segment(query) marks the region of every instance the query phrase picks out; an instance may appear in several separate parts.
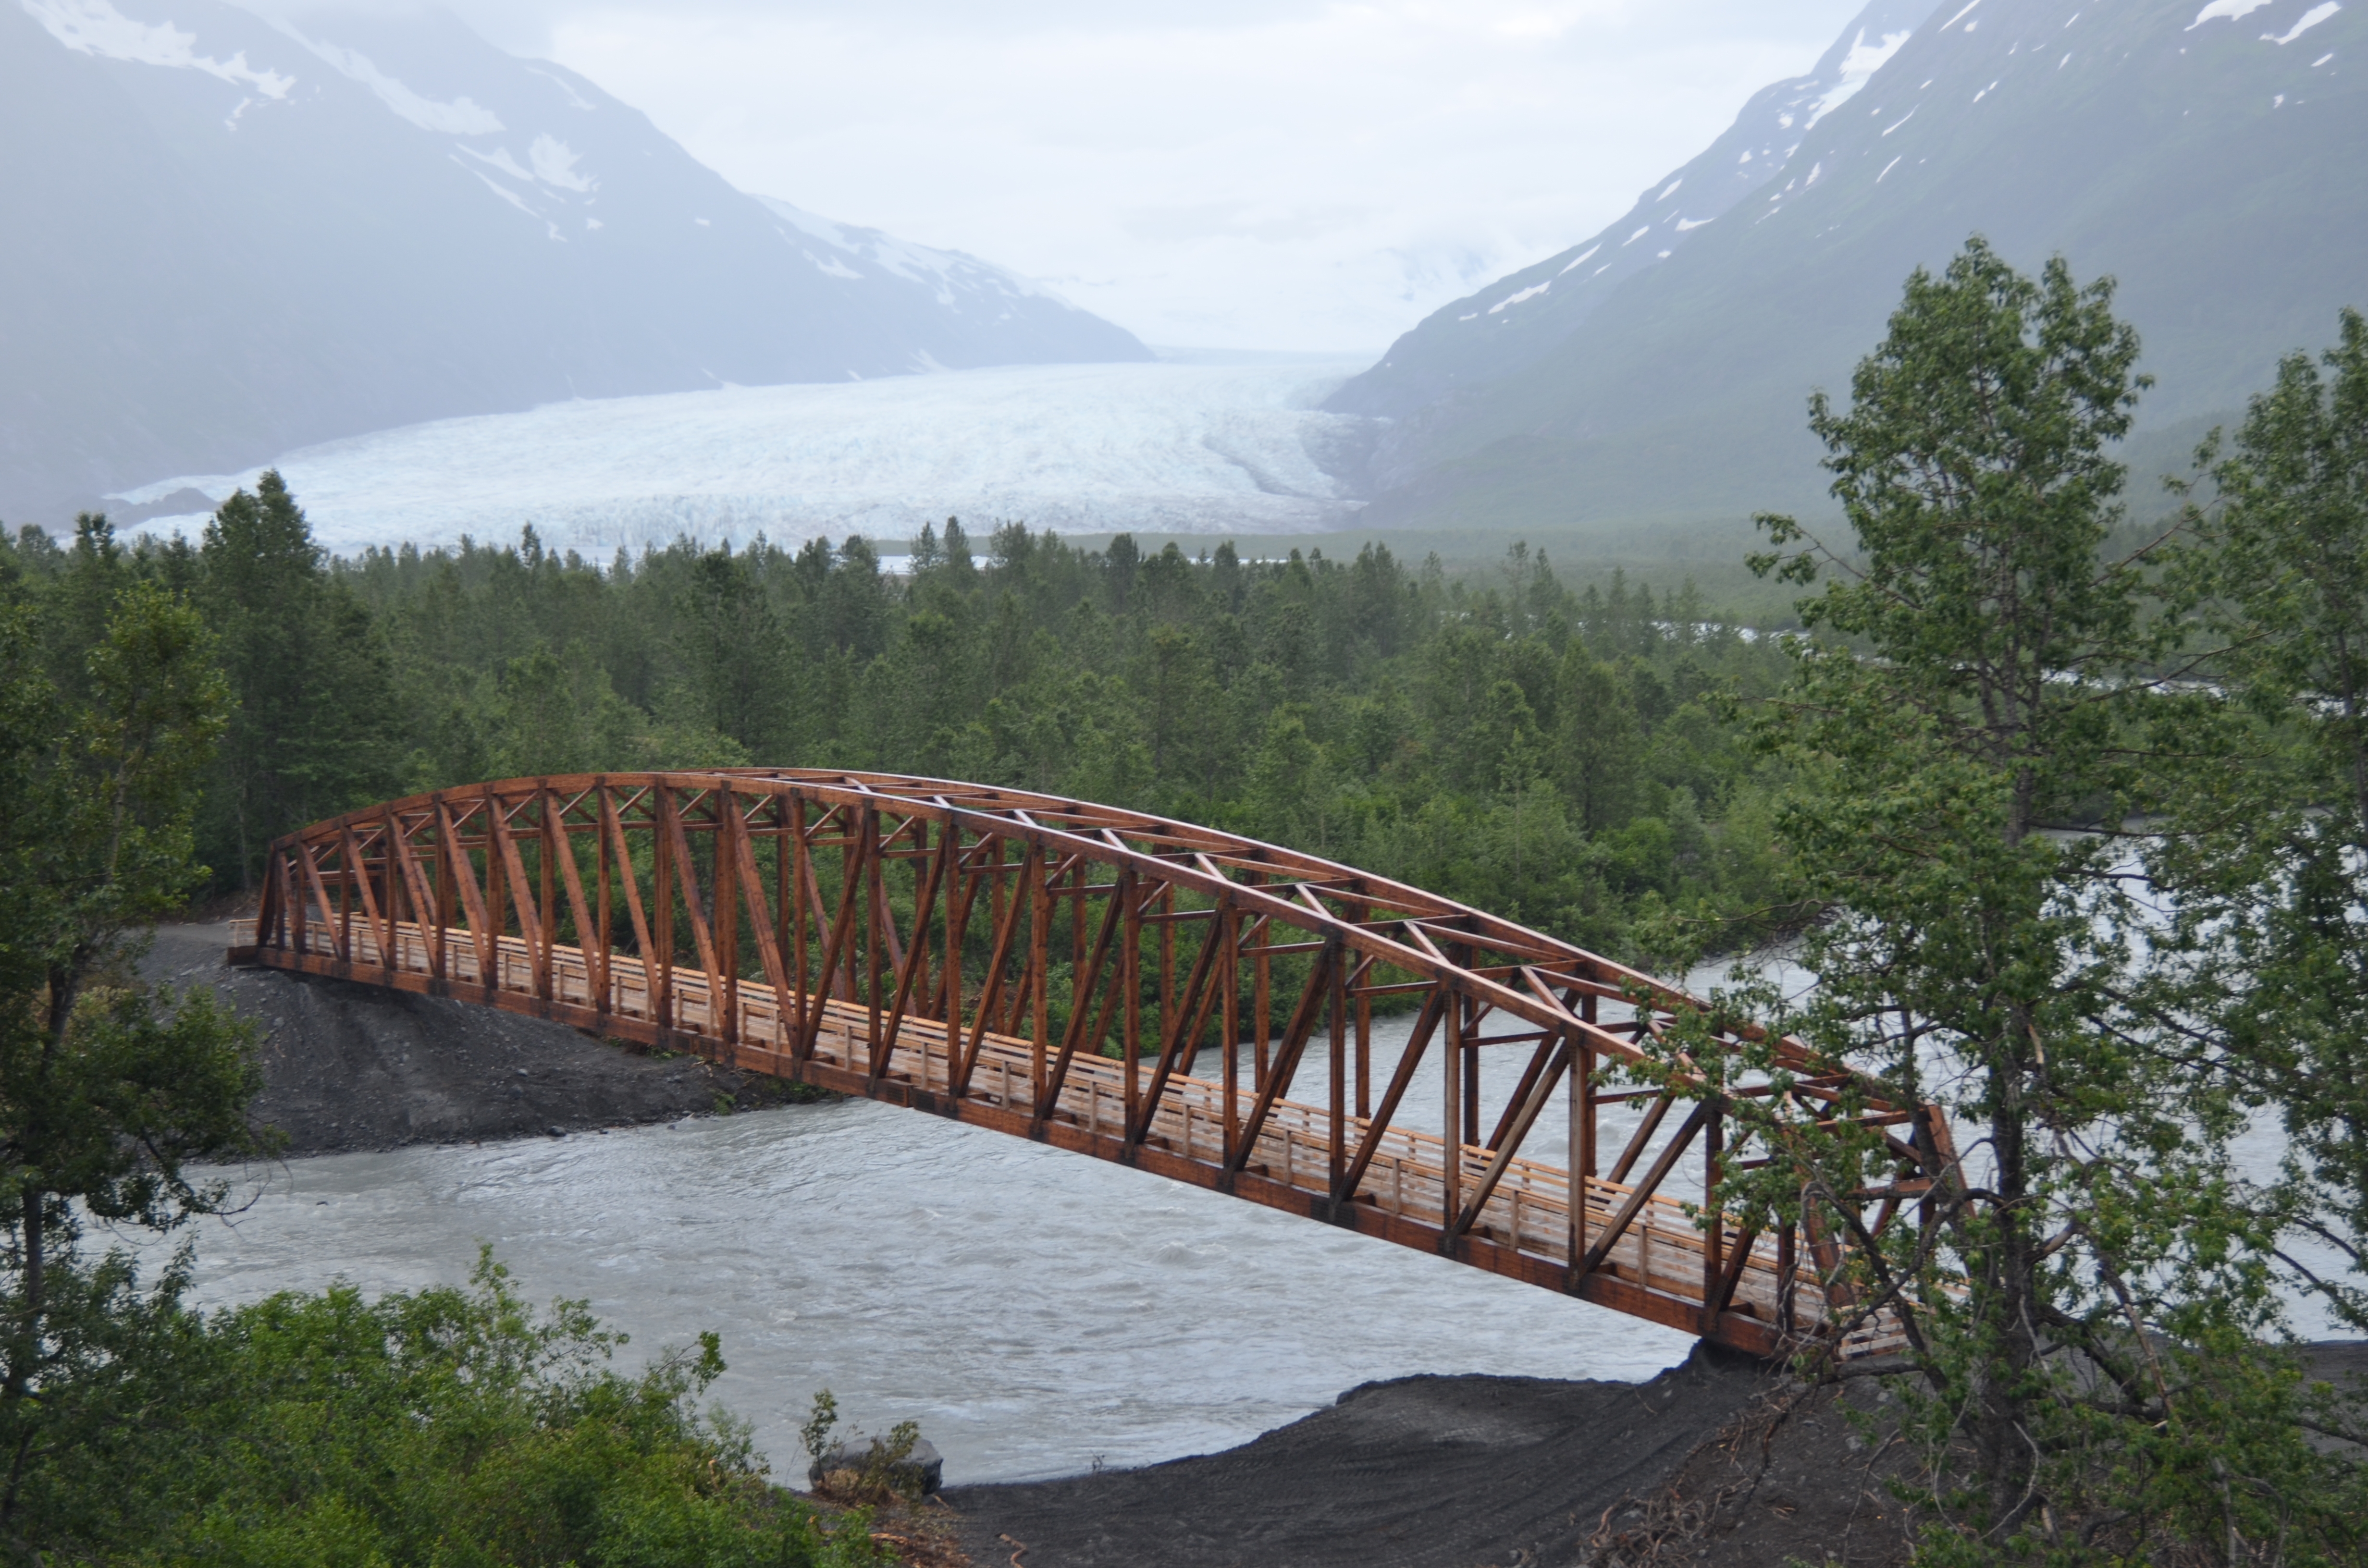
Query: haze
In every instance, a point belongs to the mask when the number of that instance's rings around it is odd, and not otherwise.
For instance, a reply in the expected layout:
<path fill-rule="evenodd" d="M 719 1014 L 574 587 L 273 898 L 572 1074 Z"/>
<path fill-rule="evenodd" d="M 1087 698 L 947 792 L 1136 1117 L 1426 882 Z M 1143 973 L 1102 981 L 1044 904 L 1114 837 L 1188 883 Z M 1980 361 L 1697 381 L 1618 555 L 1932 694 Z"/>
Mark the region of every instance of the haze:
<path fill-rule="evenodd" d="M 1118 6 L 1052 0 L 984 6 L 942 0 L 452 0 L 450 9 L 507 51 L 562 61 L 650 114 L 659 127 L 743 189 L 1018 268 L 1156 344 L 1374 353 L 1432 309 L 1602 224 L 1723 129 L 1751 91 L 1808 66 L 1858 7 L 1858 0 L 1569 0 L 1568 4 L 1173 0 Z M 293 10 L 304 0 L 254 0 L 255 9 Z"/>

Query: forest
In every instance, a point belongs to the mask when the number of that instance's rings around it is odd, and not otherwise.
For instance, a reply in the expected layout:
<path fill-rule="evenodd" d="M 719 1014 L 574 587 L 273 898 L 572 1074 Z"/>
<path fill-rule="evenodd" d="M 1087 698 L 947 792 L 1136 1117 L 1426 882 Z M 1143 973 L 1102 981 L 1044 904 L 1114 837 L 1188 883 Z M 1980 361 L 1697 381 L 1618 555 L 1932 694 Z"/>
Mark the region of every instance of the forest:
<path fill-rule="evenodd" d="M 0 567 L 62 612 L 46 619 L 69 649 L 128 583 L 151 580 L 199 605 L 219 635 L 235 704 L 198 814 L 199 853 L 222 895 L 251 888 L 272 836 L 346 809 L 399 794 L 503 778 L 643 767 L 760 765 L 881 769 L 1010 785 L 1169 815 L 1291 845 L 1457 898 L 1621 957 L 1634 956 L 1638 913 L 1681 909 L 1750 935 L 1770 899 L 1765 815 L 1773 774 L 1742 742 L 1732 703 L 1772 692 L 1787 667 L 1776 642 L 1726 623 L 1684 585 L 1662 593 L 1618 575 L 1575 593 L 1524 546 L 1486 574 L 1452 579 L 1434 558 L 1411 568 L 1377 540 L 1347 553 L 1244 562 L 1235 541 L 1144 555 L 1125 534 L 1093 551 L 1010 521 L 973 538 L 956 517 L 909 542 L 910 573 L 888 575 L 873 541 L 655 546 L 598 563 L 545 550 L 529 527 L 517 543 L 379 550 L 332 561 L 313 543 L 298 498 L 271 474 L 232 500 L 196 540 L 118 540 L 102 517 L 85 517 L 69 545 L 21 529 Z"/>

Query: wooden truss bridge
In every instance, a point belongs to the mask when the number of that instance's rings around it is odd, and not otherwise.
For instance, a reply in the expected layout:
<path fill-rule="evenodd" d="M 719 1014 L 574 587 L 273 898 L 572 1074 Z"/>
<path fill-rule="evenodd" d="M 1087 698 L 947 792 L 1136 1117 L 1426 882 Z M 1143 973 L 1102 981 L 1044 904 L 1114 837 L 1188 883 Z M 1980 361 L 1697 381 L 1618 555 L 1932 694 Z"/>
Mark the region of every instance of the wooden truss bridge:
<path fill-rule="evenodd" d="M 1896 1326 L 1851 1310 L 1836 1227 L 1725 1214 L 1711 1199 L 1723 1169 L 1755 1153 L 1732 1115 L 1736 1097 L 1770 1091 L 1720 1075 L 1725 1096 L 1690 1098 L 1620 1084 L 1645 1038 L 1701 1004 L 1646 976 L 1520 926 L 1342 865 L 1184 823 L 1024 791 L 894 775 L 753 769 L 513 779 L 410 797 L 317 824 L 275 843 L 258 915 L 230 960 L 478 1003 L 951 1118 L 1127 1165 L 1421 1249 L 1764 1355 L 1846 1330 L 1845 1355 L 1891 1348 Z M 1818 1070 L 1794 1044 L 1778 1041 L 1775 1060 L 1802 1074 L 1791 1092 L 1870 1125 L 1899 1162 L 1892 1187 L 1855 1196 L 1864 1233 L 1879 1233 L 1948 1155 L 1947 1124 L 1929 1107 L 1897 1107 Z M 1483 1127 L 1483 1071 L 1495 1075 L 1502 1110 Z"/>

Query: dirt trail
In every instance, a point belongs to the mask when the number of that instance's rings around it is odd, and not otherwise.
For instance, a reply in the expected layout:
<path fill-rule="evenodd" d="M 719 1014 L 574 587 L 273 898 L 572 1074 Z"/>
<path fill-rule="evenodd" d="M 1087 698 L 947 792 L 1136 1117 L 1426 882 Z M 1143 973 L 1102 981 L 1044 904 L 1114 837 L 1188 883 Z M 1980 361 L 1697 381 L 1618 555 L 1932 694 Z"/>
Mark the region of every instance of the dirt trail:
<path fill-rule="evenodd" d="M 768 1077 L 719 1070 L 696 1058 L 643 1055 L 567 1027 L 467 1004 L 257 968 L 230 969 L 222 960 L 230 937 L 227 924 L 161 926 L 141 968 L 145 978 L 180 987 L 204 985 L 258 1027 L 266 1085 L 256 1105 L 258 1119 L 285 1131 L 288 1155 L 555 1134 L 658 1121 L 781 1101 L 794 1087 Z"/>

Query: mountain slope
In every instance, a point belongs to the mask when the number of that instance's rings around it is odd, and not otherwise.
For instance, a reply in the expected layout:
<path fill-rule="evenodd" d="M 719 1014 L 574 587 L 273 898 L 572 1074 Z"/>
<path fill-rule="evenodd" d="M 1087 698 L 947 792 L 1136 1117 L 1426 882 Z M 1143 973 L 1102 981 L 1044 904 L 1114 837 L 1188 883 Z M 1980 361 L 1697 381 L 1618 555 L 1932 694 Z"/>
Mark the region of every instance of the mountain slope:
<path fill-rule="evenodd" d="M 563 67 L 502 54 L 442 12 L 343 15 L 286 28 L 216 0 L 0 0 L 0 508 L 20 517 L 174 472 L 233 470 L 301 445 L 427 419 L 518 409 L 558 399 L 893 374 L 990 364 L 1148 359 L 1133 335 L 985 263 L 835 224 L 736 191 L 631 109 Z"/>
<path fill-rule="evenodd" d="M 2288 0 L 1949 0 L 1942 7 L 1877 3 L 1855 20 L 1812 75 L 1763 91 L 1719 142 L 1603 233 L 1429 317 L 1332 403 L 1394 419 L 1374 462 L 1384 493 L 1368 517 L 1414 525 L 1730 517 L 1761 506 L 1816 507 L 1824 488 L 1802 409 L 1812 386 L 1844 391 L 1851 364 L 1878 340 L 1912 267 L 1939 267 L 1975 231 L 2027 268 L 2060 251 L 2082 279 L 2111 272 L 2158 381 L 2143 415 L 2154 428 L 2237 406 L 2286 349 L 2328 339 L 2340 304 L 2368 302 L 2368 5 Z"/>

